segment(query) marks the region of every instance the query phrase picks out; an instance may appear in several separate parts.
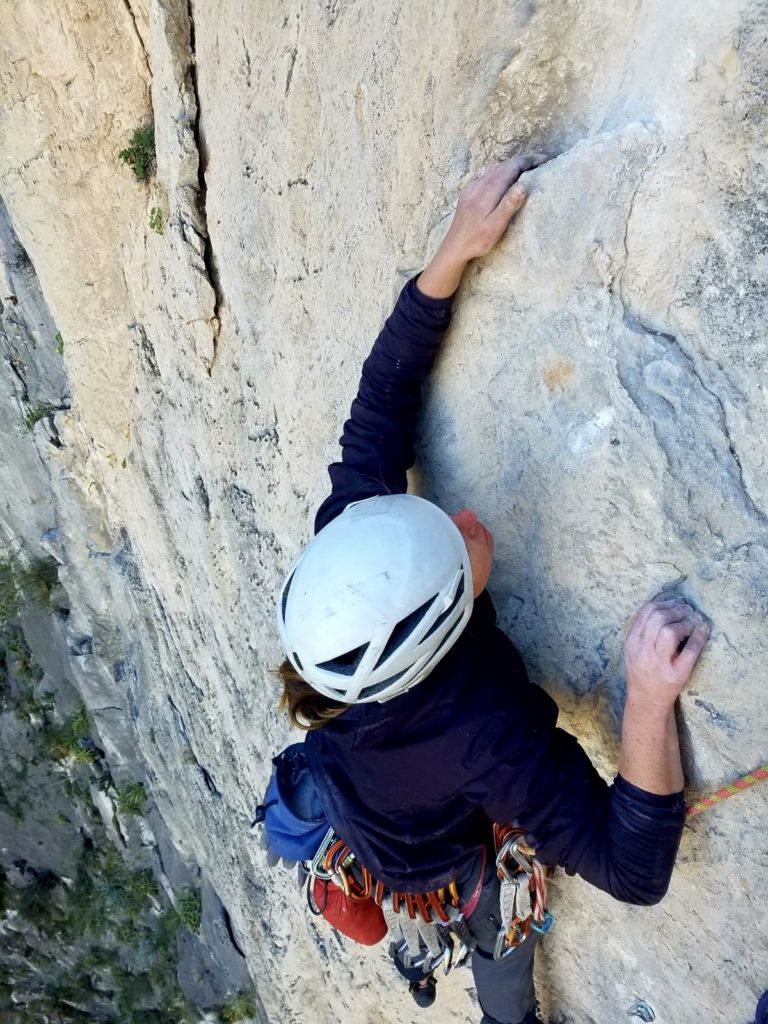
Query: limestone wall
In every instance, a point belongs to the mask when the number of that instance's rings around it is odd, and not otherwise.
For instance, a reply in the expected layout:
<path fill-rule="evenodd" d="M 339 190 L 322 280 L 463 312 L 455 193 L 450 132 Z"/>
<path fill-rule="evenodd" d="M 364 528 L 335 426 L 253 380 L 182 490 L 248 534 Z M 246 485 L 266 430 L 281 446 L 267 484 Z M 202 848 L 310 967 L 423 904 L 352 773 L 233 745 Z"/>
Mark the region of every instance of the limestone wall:
<path fill-rule="evenodd" d="M 422 265 L 444 230 L 460 186 L 486 165 L 522 148 L 543 148 L 557 157 L 530 176 L 531 199 L 505 242 L 468 274 L 426 405 L 421 486 L 449 510 L 472 504 L 495 531 L 498 556 L 491 587 L 503 624 L 608 777 L 615 769 L 622 691 L 620 641 L 631 610 L 664 588 L 683 593 L 712 618 L 713 636 L 680 715 L 691 792 L 703 791 L 766 759 L 765 660 L 768 483 L 765 367 L 767 286 L 765 5 L 747 0 L 644 0 L 620 10 L 600 0 L 425 4 L 326 0 L 250 5 L 223 0 L 60 0 L 56 5 L 0 0 L 0 192 L 11 233 L 39 282 L 50 320 L 20 304 L 7 268 L 0 300 L 18 330 L 5 347 L 0 531 L 4 544 L 41 547 L 57 556 L 72 605 L 70 628 L 94 639 L 71 669 L 86 699 L 128 709 L 103 735 L 111 759 L 141 755 L 160 812 L 182 854 L 198 863 L 224 902 L 271 1021 L 384 1024 L 418 1019 L 380 950 L 360 954 L 305 915 L 289 877 L 271 875 L 247 832 L 251 808 L 268 775 L 270 756 L 288 739 L 268 674 L 279 658 L 271 611 L 277 581 L 307 538 L 362 360 L 403 281 Z M 554 883 L 557 926 L 544 945 L 538 981 L 551 1021 L 618 1022 L 636 997 L 647 999 L 662 1024 L 746 1024 L 766 981 L 767 801 L 757 790 L 709 813 L 687 830 L 670 896 L 658 909 L 625 908 L 571 878 Z M 144 184 L 117 158 L 136 127 L 155 120 L 157 173 Z M 460 973 L 441 983 L 435 1022 L 475 1020 L 470 976 Z M 57 343 L 63 341 L 61 373 L 35 369 L 37 346 Z M 38 400 L 61 407 L 26 434 L 21 415 Z M 18 365 L 36 393 L 24 395 Z"/>

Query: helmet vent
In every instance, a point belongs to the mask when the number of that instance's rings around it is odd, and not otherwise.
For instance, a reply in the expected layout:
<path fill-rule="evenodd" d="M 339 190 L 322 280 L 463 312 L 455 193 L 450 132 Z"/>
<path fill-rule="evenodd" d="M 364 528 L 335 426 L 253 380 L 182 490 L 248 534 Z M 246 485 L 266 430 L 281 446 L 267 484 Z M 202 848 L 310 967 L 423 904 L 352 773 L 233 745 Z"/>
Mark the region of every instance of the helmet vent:
<path fill-rule="evenodd" d="M 404 675 L 407 669 L 397 673 L 383 681 L 375 684 L 370 685 L 362 689 L 359 695 L 358 699 L 367 699 L 381 692 L 390 686 Z"/>
<path fill-rule="evenodd" d="M 341 675 L 350 676 L 354 674 L 369 645 L 367 643 L 359 647 L 335 658 L 318 664 L 317 668 L 324 669 Z"/>
<path fill-rule="evenodd" d="M 454 598 L 449 607 L 442 613 L 438 617 L 422 639 L 422 643 L 435 632 L 437 631 L 444 622 L 453 612 L 463 596 L 464 590 L 464 574 L 462 573 Z"/>
<path fill-rule="evenodd" d="M 295 662 L 298 667 L 299 671 L 303 671 L 303 666 L 298 654 L 294 650 L 293 654 L 293 658 Z"/>
<path fill-rule="evenodd" d="M 295 570 L 289 578 L 284 587 L 281 602 L 281 613 L 284 624 L 285 622 L 286 610 L 289 592 L 295 575 Z"/>
<path fill-rule="evenodd" d="M 439 644 L 433 653 L 430 661 L 433 662 L 439 652 L 454 634 L 460 626 L 462 622 L 462 618 L 460 618 L 448 631 Z"/>
<path fill-rule="evenodd" d="M 434 595 L 426 602 L 399 622 L 394 628 L 380 657 L 374 667 L 374 671 L 382 665 L 403 643 L 419 624 L 426 614 L 438 595 Z"/>

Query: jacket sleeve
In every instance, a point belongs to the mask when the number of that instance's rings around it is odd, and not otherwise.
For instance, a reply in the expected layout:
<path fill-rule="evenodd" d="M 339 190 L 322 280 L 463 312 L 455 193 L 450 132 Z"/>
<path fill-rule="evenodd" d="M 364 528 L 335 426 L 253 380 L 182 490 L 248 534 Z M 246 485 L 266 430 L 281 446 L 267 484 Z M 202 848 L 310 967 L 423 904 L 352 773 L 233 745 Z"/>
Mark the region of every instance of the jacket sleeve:
<path fill-rule="evenodd" d="M 419 292 L 415 277 L 405 285 L 392 312 L 364 364 L 358 392 L 340 440 L 342 450 L 341 461 L 333 463 L 329 468 L 332 490 L 318 511 L 315 522 L 315 533 L 323 528 L 352 502 L 383 494 L 404 493 L 407 489 L 406 471 L 413 465 L 416 426 L 421 403 L 421 386 L 431 370 L 438 348 L 450 322 L 452 299 L 432 299 Z"/>
<path fill-rule="evenodd" d="M 491 777 L 483 807 L 491 819 L 501 822 L 516 819 L 527 832 L 542 863 L 562 865 L 569 874 L 576 874 L 620 901 L 640 905 L 658 904 L 668 889 L 686 816 L 682 792 L 664 796 L 651 794 L 627 782 L 620 774 L 610 787 L 601 779 L 582 747 L 570 733 L 556 727 L 530 751 L 523 771 L 518 763 L 514 779 L 502 764 Z"/>

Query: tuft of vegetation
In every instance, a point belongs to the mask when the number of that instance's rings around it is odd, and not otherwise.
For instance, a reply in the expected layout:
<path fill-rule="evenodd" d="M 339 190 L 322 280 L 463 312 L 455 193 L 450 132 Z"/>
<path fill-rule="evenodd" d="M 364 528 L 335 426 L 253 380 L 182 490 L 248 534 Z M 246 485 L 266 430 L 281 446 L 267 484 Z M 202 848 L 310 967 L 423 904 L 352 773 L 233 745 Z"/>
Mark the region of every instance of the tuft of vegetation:
<path fill-rule="evenodd" d="M 0 629 L 9 627 L 19 615 L 23 601 L 31 603 L 43 611 L 52 611 L 52 594 L 58 582 L 59 563 L 51 557 L 34 558 L 26 567 L 11 557 L 0 561 Z"/>
<path fill-rule="evenodd" d="M 150 211 L 149 224 L 151 229 L 160 235 L 164 235 L 164 221 L 162 211 L 159 207 L 153 206 Z"/>
<path fill-rule="evenodd" d="M 189 743 L 187 742 L 182 754 L 182 763 L 186 765 L 191 765 L 198 766 L 199 763 L 193 749 Z"/>
<path fill-rule="evenodd" d="M 21 593 L 42 611 L 52 611 L 52 593 L 58 582 L 58 572 L 59 566 L 55 559 L 48 557 L 35 559 L 26 567 L 17 567 L 15 572 L 16 584 Z"/>
<path fill-rule="evenodd" d="M 55 349 L 58 355 L 63 356 L 64 350 L 64 344 L 63 337 L 60 331 L 58 331 L 55 336 L 55 343 L 56 341 Z"/>
<path fill-rule="evenodd" d="M 37 663 L 27 643 L 21 628 L 16 625 L 6 626 L 4 629 L 0 623 L 0 642 L 3 647 L 6 660 L 11 659 L 15 676 L 22 683 L 22 691 L 15 703 L 20 709 L 24 702 L 24 689 L 33 687 L 43 678 L 43 671 Z"/>
<path fill-rule="evenodd" d="M 28 409 L 24 417 L 24 422 L 28 430 L 32 430 L 37 423 L 44 418 L 51 416 L 58 411 L 56 406 L 49 403 L 40 403 L 37 405 L 33 406 Z"/>
<path fill-rule="evenodd" d="M 52 872 L 46 871 L 38 874 L 19 892 L 18 897 L 17 909 L 23 919 L 41 930 L 48 931 L 60 924 L 64 916 L 63 912 L 56 902 L 54 890 L 61 885 L 61 879 Z"/>
<path fill-rule="evenodd" d="M 140 815 L 144 814 L 147 795 L 142 782 L 136 781 L 130 783 L 125 787 L 118 791 L 117 800 L 117 810 L 119 814 L 128 815 Z"/>
<path fill-rule="evenodd" d="M 179 920 L 187 929 L 195 933 L 199 933 L 201 922 L 201 896 L 199 891 L 190 890 L 179 899 L 176 908 Z"/>
<path fill-rule="evenodd" d="M 162 912 L 157 920 L 152 942 L 155 952 L 168 957 L 182 923 L 177 910 L 174 906 L 170 905 Z"/>
<path fill-rule="evenodd" d="M 16 618 L 18 614 L 18 594 L 13 569 L 13 563 L 9 560 L 2 560 L 0 564 L 0 622 L 6 623 Z"/>
<path fill-rule="evenodd" d="M 8 780 L 4 780 L 0 785 L 0 812 L 7 814 L 15 823 L 19 828 L 23 828 L 25 821 L 25 816 L 24 807 L 20 799 L 17 799 L 8 784 Z M 2 913 L 2 899 L 0 899 L 0 913 Z"/>
<path fill-rule="evenodd" d="M 19 719 L 25 719 L 31 723 L 35 718 L 45 720 L 54 707 L 54 693 L 50 691 L 45 691 L 38 696 L 30 684 L 26 684 L 21 686 L 11 706 L 14 713 Z M 38 666 L 38 671 L 42 672 Z"/>
<path fill-rule="evenodd" d="M 128 146 L 119 153 L 119 158 L 130 166 L 133 170 L 138 181 L 146 181 L 155 171 L 156 161 L 154 131 L 154 125 L 150 124 L 144 127 L 135 129 Z"/>
<path fill-rule="evenodd" d="M 256 1009 L 253 997 L 249 993 L 241 991 L 237 996 L 221 1007 L 218 1012 L 218 1018 L 221 1024 L 236 1024 L 249 1018 L 255 1016 Z"/>
<path fill-rule="evenodd" d="M 56 760 L 63 761 L 71 757 L 78 763 L 91 764 L 97 761 L 101 753 L 90 736 L 90 723 L 85 705 L 81 703 L 74 713 L 60 725 L 53 725 L 47 722 L 43 735 L 44 746 L 48 754 Z"/>
<path fill-rule="evenodd" d="M 134 942 L 147 922 L 143 919 L 159 892 L 152 873 L 149 869 L 133 871 L 128 868 L 116 850 L 95 848 L 83 851 L 68 902 L 69 913 L 67 935 L 69 940 L 87 935 L 99 935 L 112 927 L 121 942 Z"/>

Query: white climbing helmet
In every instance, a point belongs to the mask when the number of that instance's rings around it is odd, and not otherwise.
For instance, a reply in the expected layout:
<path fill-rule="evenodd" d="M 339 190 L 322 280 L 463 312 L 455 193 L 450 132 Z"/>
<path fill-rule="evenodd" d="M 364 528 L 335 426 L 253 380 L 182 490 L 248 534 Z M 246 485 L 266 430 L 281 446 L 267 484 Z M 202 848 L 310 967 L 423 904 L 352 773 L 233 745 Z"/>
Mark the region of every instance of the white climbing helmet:
<path fill-rule="evenodd" d="M 349 704 L 388 700 L 422 681 L 454 644 L 468 622 L 473 607 L 473 586 L 468 552 L 463 537 L 449 516 L 430 502 L 412 495 L 400 494 L 366 499 L 350 505 L 312 540 L 288 574 L 277 603 L 277 625 L 282 645 L 291 664 L 314 689 L 334 700 Z"/>

